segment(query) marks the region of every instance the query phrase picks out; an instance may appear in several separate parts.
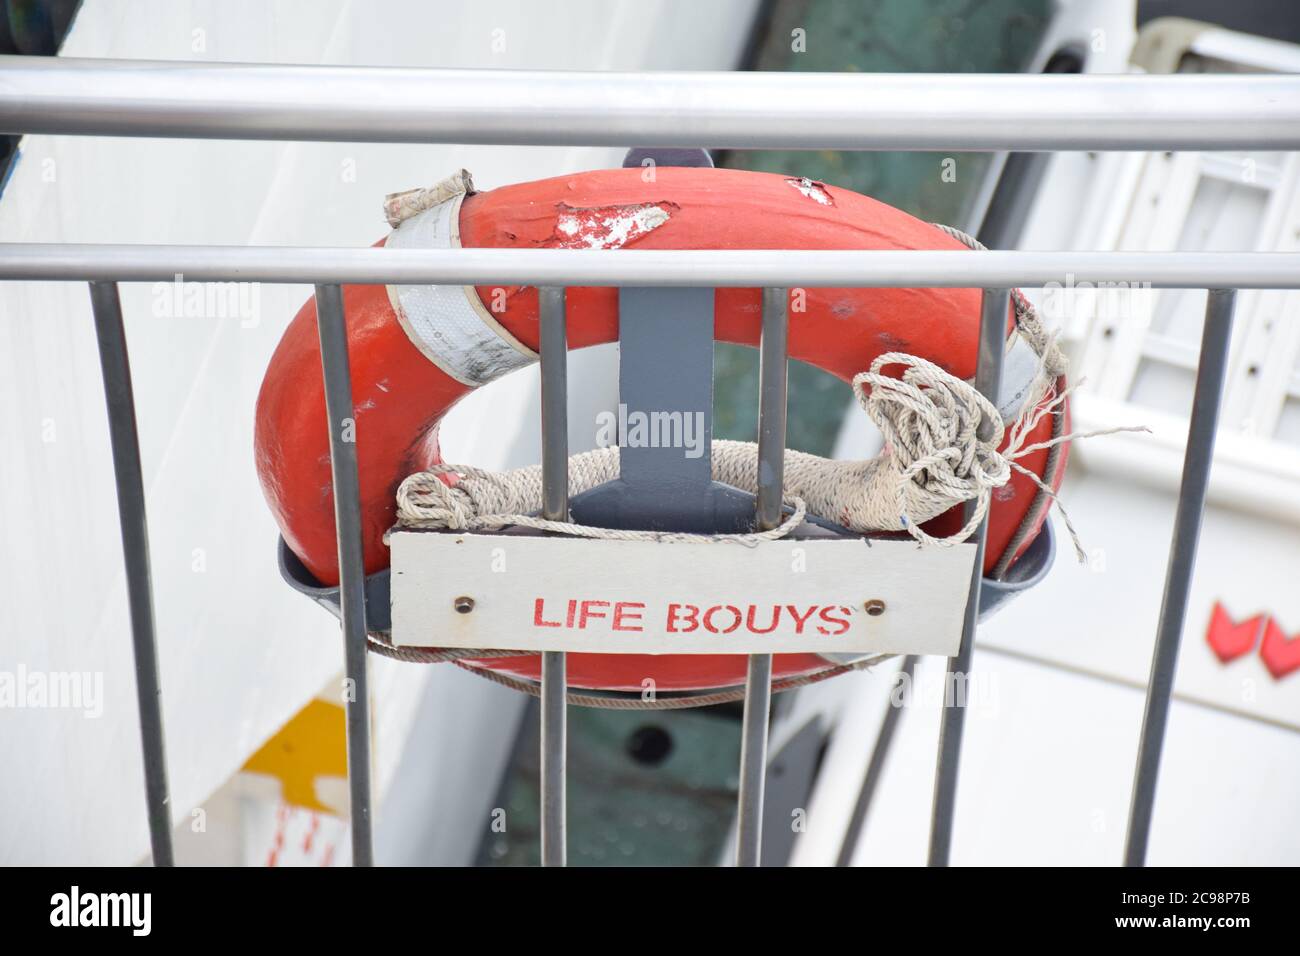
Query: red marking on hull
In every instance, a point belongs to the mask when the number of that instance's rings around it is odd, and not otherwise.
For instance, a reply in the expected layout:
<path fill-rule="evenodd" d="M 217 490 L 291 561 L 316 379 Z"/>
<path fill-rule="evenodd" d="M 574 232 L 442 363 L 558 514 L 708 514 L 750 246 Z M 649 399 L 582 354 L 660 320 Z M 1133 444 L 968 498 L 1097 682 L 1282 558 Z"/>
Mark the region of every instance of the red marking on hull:
<path fill-rule="evenodd" d="M 1252 651 L 1258 642 L 1266 622 L 1267 615 L 1259 614 L 1240 623 L 1234 621 L 1220 602 L 1216 601 L 1212 611 L 1211 618 L 1206 635 L 1207 642 L 1220 661 L 1225 664 Z"/>
<path fill-rule="evenodd" d="M 1300 633 L 1289 638 L 1277 622 L 1270 618 L 1261 643 L 1260 654 L 1261 659 L 1274 678 L 1279 680 L 1300 669 Z"/>

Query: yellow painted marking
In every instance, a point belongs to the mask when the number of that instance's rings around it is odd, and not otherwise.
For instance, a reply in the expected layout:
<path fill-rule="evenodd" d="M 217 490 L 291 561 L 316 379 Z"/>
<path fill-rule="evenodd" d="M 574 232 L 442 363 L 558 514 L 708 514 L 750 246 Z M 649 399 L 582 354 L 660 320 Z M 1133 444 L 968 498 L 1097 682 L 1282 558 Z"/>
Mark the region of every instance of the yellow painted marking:
<path fill-rule="evenodd" d="M 323 776 L 347 777 L 347 768 L 344 707 L 327 701 L 314 698 L 281 728 L 264 746 L 249 758 L 241 770 L 276 777 L 281 783 L 283 800 L 288 804 L 325 813 L 337 813 L 336 809 L 321 804 L 316 796 L 315 780 Z"/>

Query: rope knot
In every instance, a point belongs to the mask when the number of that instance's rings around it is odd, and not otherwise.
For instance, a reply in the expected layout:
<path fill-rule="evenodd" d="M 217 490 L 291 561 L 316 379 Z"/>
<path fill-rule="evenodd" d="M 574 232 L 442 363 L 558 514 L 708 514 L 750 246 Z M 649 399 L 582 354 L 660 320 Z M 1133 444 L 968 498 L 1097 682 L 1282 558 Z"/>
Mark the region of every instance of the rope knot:
<path fill-rule="evenodd" d="M 1006 484 L 1011 474 L 1010 462 L 998 451 L 1006 432 L 999 410 L 972 385 L 927 360 L 898 351 L 880 355 L 865 372 L 860 373 L 851 381 L 856 398 L 886 439 L 886 455 L 895 472 L 900 525 L 925 544 L 956 544 L 971 534 L 986 510 L 992 490 Z M 949 538 L 937 539 L 925 533 L 911 515 L 933 515 L 955 502 L 973 499 L 978 503 L 966 529 Z M 884 368 L 897 365 L 905 367 L 901 377 L 885 374 Z"/>
<path fill-rule="evenodd" d="M 399 486 L 396 497 L 403 524 L 413 527 L 437 528 L 457 531 L 473 529 L 481 525 L 480 516 L 511 511 L 518 502 L 510 484 L 502 475 L 465 466 L 437 465 L 428 470 L 410 475 Z M 456 475 L 459 480 L 453 485 L 444 480 L 443 475 Z"/>

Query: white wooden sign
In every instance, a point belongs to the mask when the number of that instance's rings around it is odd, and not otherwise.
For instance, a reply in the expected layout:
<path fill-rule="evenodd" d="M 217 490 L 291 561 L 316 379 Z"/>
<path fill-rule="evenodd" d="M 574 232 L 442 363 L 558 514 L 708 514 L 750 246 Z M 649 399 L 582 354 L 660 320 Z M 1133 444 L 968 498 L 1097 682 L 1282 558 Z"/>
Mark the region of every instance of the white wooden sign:
<path fill-rule="evenodd" d="M 664 543 L 502 535 L 402 531 L 390 535 L 393 642 L 398 645 L 661 654 L 748 653 L 900 653 L 953 655 L 958 648 L 975 548 L 922 549 L 911 541 L 843 539 L 778 540 L 751 547 L 728 543 Z"/>

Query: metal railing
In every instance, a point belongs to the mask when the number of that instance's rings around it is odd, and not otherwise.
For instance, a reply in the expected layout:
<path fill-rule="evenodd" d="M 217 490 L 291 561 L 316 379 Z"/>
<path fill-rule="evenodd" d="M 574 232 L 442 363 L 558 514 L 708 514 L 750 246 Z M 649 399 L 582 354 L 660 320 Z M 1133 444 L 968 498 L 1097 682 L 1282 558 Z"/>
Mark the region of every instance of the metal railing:
<path fill-rule="evenodd" d="M 779 468 L 785 443 L 786 291 L 789 286 L 979 287 L 985 289 L 976 385 L 987 397 L 997 395 L 1009 288 L 1063 281 L 1144 282 L 1155 288 L 1210 288 L 1180 495 L 1142 729 L 1125 862 L 1144 863 L 1160 755 L 1215 437 L 1235 291 L 1244 288 L 1300 288 L 1300 253 L 1170 253 L 710 251 L 415 250 L 5 244 L 0 245 L 0 280 L 89 281 L 106 389 L 132 622 L 151 839 L 156 864 L 173 862 L 139 446 L 117 282 L 127 281 L 252 281 L 314 284 L 331 439 L 346 669 L 354 692 L 346 707 L 354 864 L 373 863 L 365 613 L 355 446 L 335 439 L 352 409 L 342 283 L 523 284 L 541 288 L 542 431 L 545 515 L 560 521 L 568 514 L 564 287 L 572 285 L 764 287 L 761 353 L 760 456 Z M 1300 148 L 1300 78 L 1265 76 L 998 76 L 775 74 L 579 74 L 59 60 L 0 57 L 0 132 L 405 142 L 971 150 Z M 754 654 L 747 675 L 739 801 L 737 862 L 758 864 L 771 686 L 771 657 Z M 561 865 L 565 858 L 565 654 L 547 653 L 542 668 L 542 861 Z M 949 861 L 964 711 L 949 704 L 942 719 L 929 859 L 936 866 Z M 948 661 L 949 676 L 970 669 L 981 576 L 977 560 L 958 655 Z M 780 480 L 759 493 L 757 522 L 770 526 L 779 512 Z"/>
<path fill-rule="evenodd" d="M 6 131 L 96 135 L 245 139 L 485 144 L 871 150 L 1254 149 L 1290 149 L 1300 144 L 1300 103 L 1292 76 L 997 75 L 758 73 L 603 73 L 268 65 L 0 57 L 0 117 Z"/>

